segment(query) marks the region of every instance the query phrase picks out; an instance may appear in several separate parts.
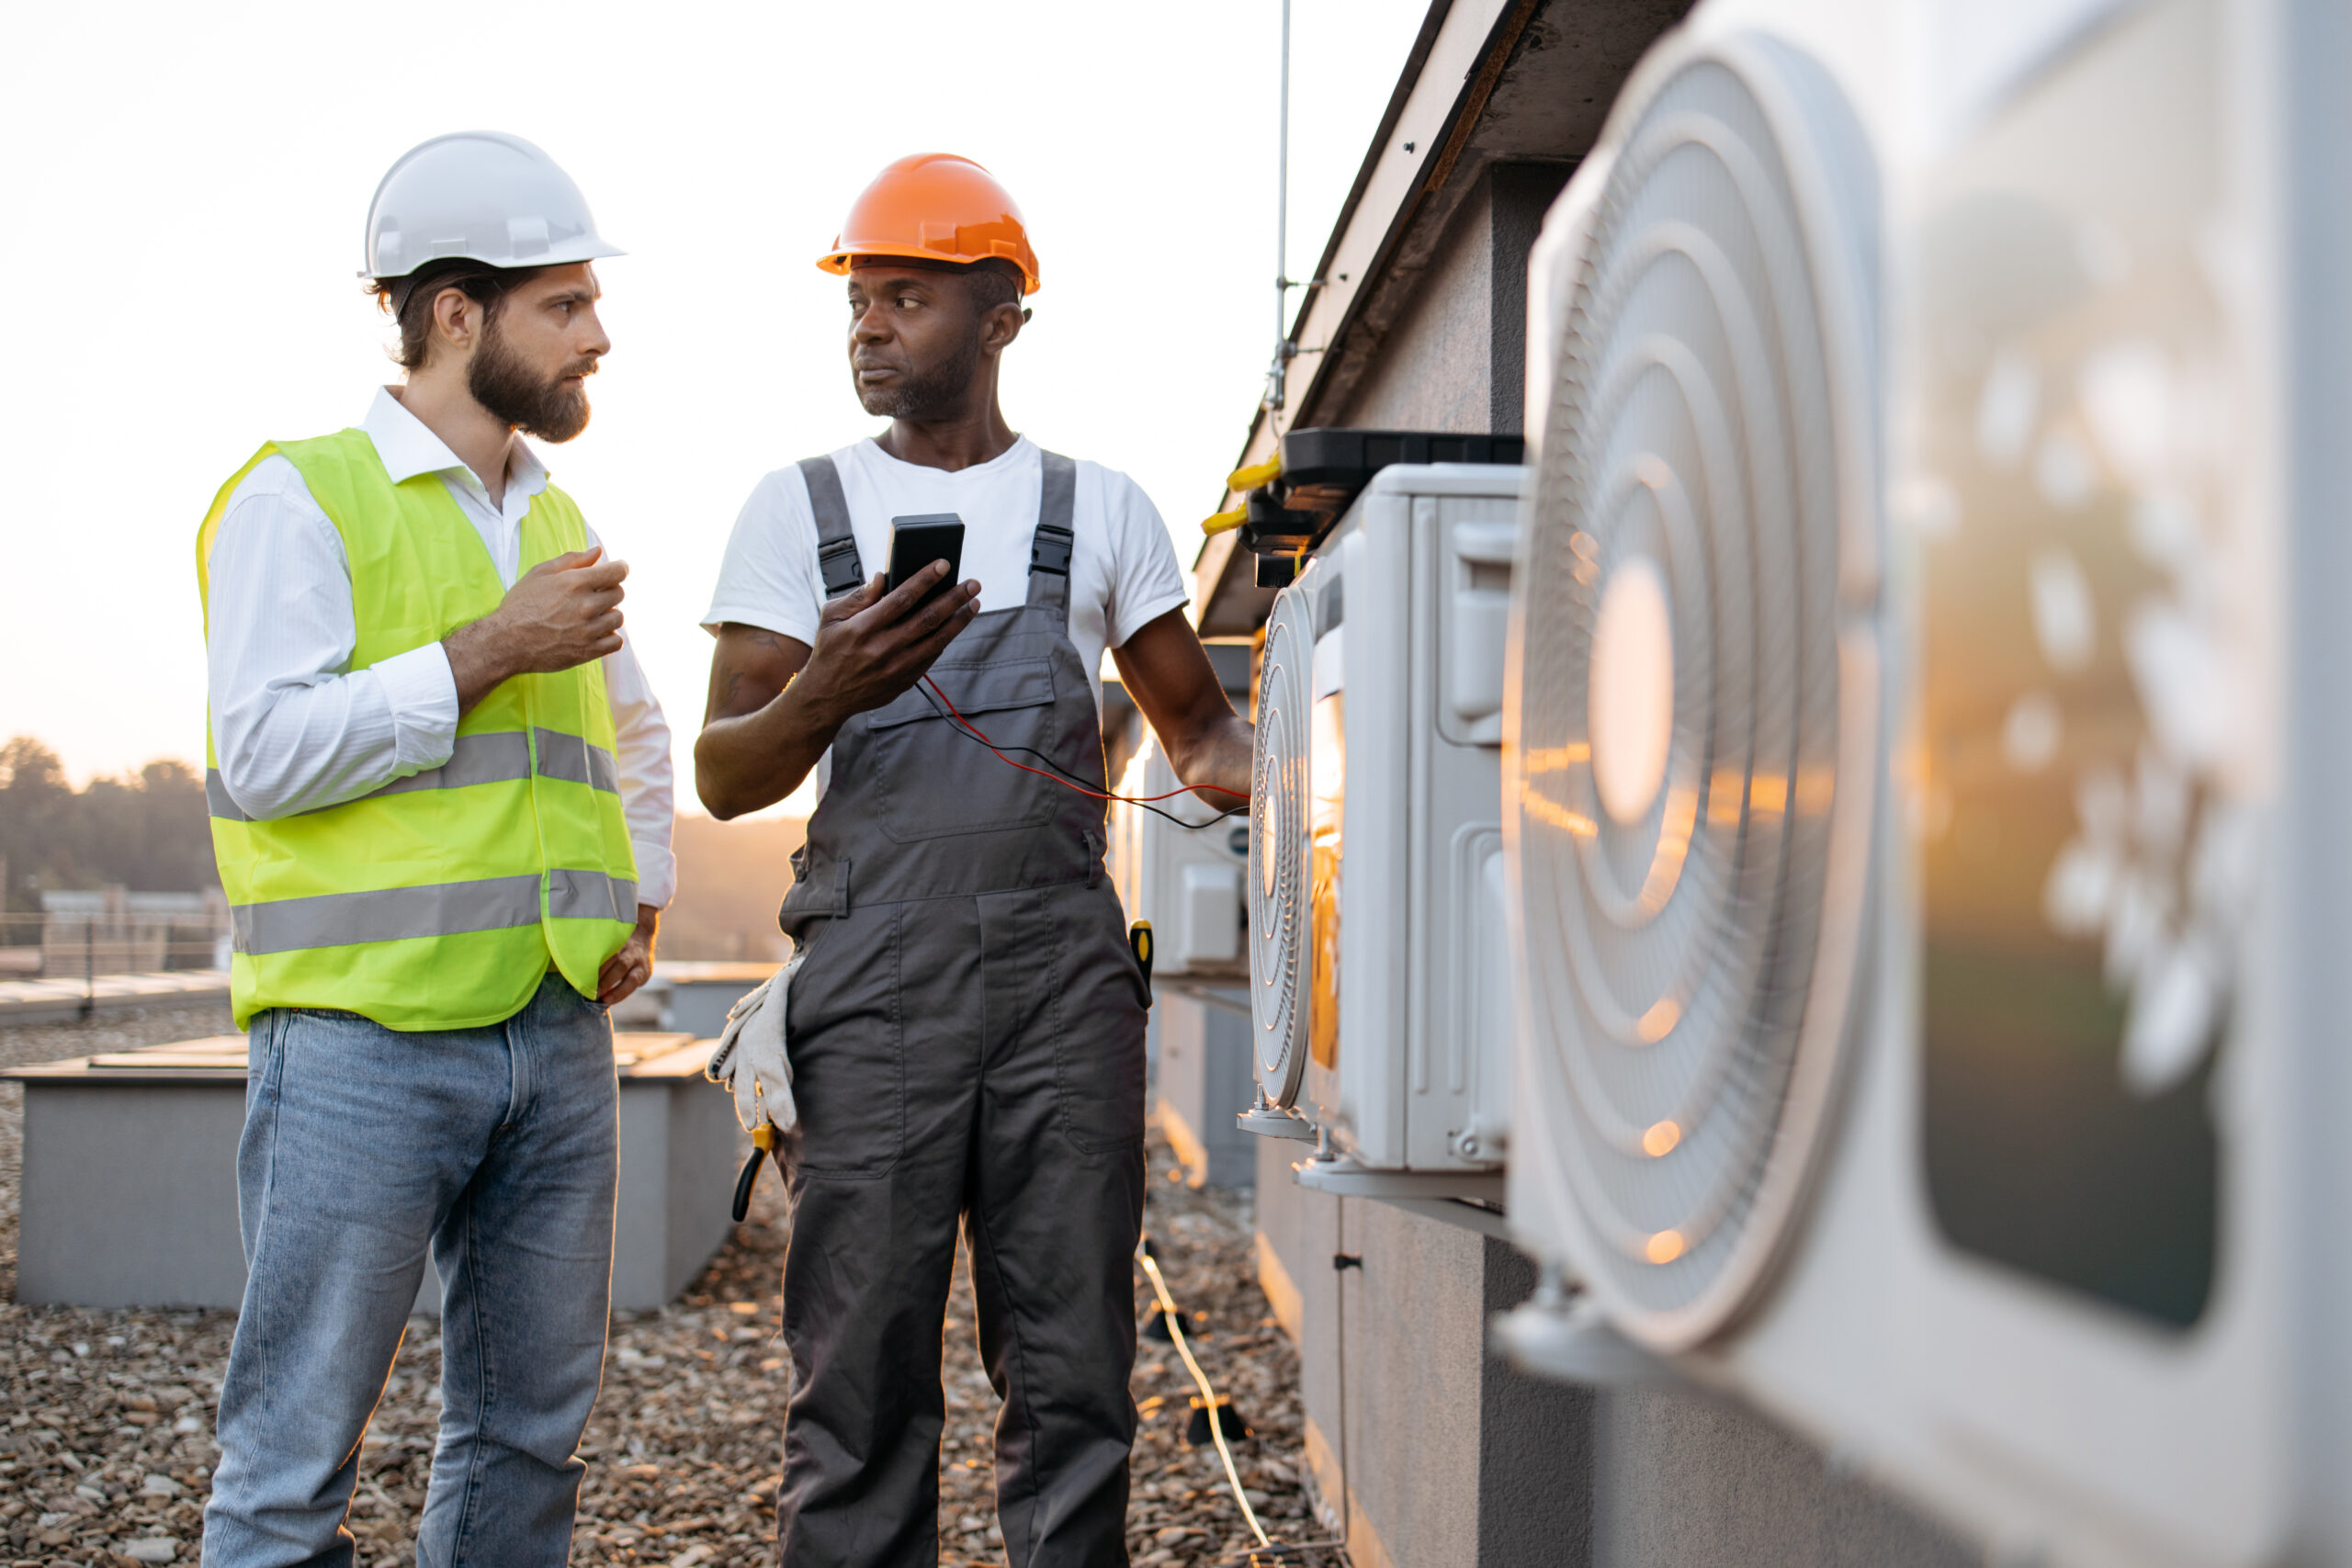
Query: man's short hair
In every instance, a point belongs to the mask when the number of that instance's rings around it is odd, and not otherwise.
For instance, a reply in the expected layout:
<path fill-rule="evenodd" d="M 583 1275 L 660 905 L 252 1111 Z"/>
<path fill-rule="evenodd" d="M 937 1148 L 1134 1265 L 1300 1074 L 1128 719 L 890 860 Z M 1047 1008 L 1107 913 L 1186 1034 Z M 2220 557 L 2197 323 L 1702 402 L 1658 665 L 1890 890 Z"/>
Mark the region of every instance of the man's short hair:
<path fill-rule="evenodd" d="M 367 288 L 399 324 L 401 340 L 395 358 L 402 367 L 413 373 L 424 366 L 434 317 L 434 301 L 446 288 L 456 288 L 484 308 L 484 325 L 495 321 L 507 295 L 539 268 L 500 268 L 469 258 L 452 258 L 430 264 L 402 277 L 371 279 Z"/>
<path fill-rule="evenodd" d="M 1018 305 L 1023 297 L 1024 276 L 1016 265 L 1003 258 L 991 257 L 970 265 L 966 274 L 976 307 L 982 313 L 1000 305 Z"/>

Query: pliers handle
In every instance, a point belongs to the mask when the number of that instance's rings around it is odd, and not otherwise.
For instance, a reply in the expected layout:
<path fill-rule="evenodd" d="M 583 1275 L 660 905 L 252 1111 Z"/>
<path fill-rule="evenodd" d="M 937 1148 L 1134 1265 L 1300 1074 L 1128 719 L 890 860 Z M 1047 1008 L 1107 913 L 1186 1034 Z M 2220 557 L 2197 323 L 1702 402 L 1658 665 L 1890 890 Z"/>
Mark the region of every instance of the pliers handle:
<path fill-rule="evenodd" d="M 732 1219 L 739 1224 L 745 1219 L 759 1168 L 763 1156 L 775 1163 L 781 1134 L 772 1122 L 763 1121 L 752 1134 L 753 1148 L 743 1166 L 735 1187 L 732 1204 Z"/>

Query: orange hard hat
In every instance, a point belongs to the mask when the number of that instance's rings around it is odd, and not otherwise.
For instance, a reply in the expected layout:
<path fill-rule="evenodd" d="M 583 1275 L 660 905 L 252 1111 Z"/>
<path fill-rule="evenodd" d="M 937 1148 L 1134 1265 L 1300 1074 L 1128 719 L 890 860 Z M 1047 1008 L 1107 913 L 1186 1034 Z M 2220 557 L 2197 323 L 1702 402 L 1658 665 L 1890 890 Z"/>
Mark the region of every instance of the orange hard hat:
<path fill-rule="evenodd" d="M 977 163 L 953 154 L 927 153 L 907 156 L 889 164 L 859 196 L 832 247 L 817 264 L 830 273 L 847 274 L 856 256 L 897 256 L 960 264 L 1001 257 L 1021 268 L 1024 296 L 1041 287 L 1038 267 L 1019 208 L 999 182 Z"/>

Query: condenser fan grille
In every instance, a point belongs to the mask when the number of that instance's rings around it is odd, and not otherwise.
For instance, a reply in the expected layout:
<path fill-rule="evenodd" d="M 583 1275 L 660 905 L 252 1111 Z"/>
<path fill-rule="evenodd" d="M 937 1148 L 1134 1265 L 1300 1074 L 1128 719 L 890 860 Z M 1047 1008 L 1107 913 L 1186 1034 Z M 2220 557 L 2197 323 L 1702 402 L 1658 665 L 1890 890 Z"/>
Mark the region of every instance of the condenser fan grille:
<path fill-rule="evenodd" d="M 1279 594 L 1266 626 L 1259 685 L 1254 752 L 1249 875 L 1250 967 L 1257 1075 L 1266 1098 L 1286 1108 L 1296 1100 L 1306 1056 L 1311 933 L 1309 897 L 1309 751 L 1314 634 L 1311 608 L 1301 584 Z"/>
<path fill-rule="evenodd" d="M 1664 1346 L 1694 1343 L 1735 1313 L 1786 1226 L 1835 1074 L 1845 998 L 1822 983 L 1825 947 L 1842 942 L 1831 885 L 1836 818 L 1854 805 L 1839 760 L 1852 719 L 1840 661 L 1851 649 L 1854 473 L 1875 466 L 1868 377 L 1870 182 L 1858 138 L 1806 62 L 1752 39 L 1651 74 L 1592 211 L 1563 324 L 1521 614 L 1516 781 L 1534 1059 L 1557 1130 L 1557 1166 L 1587 1255 L 1574 1260 L 1622 1320 Z"/>

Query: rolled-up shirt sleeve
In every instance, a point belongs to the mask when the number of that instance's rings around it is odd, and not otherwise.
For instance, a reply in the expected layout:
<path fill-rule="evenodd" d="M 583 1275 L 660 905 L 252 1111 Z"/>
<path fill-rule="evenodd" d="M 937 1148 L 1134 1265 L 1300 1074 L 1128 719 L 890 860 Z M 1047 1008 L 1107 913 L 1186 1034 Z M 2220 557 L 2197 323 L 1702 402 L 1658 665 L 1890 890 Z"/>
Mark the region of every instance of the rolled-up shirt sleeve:
<path fill-rule="evenodd" d="M 666 908 L 674 896 L 675 877 L 672 843 L 674 795 L 672 731 L 630 646 L 624 648 L 603 660 L 607 695 L 616 726 L 616 759 L 624 812 L 638 869 L 638 902 L 657 908 Z"/>
<path fill-rule="evenodd" d="M 348 800 L 449 760 L 458 720 L 458 693 L 446 653 L 437 641 L 351 671 L 356 626 L 343 541 L 289 462 L 275 455 L 255 467 L 232 496 L 213 538 L 208 567 L 208 688 L 220 783 L 235 807 L 253 818 L 272 819 Z"/>
<path fill-rule="evenodd" d="M 675 876 L 673 840 L 674 805 L 674 771 L 672 731 L 624 630 L 622 649 L 602 660 L 606 694 L 616 729 L 616 761 L 624 814 L 638 870 L 639 904 L 664 909 L 675 896 Z M 592 527 L 584 539 L 590 547 L 604 548 L 604 542 Z"/>

